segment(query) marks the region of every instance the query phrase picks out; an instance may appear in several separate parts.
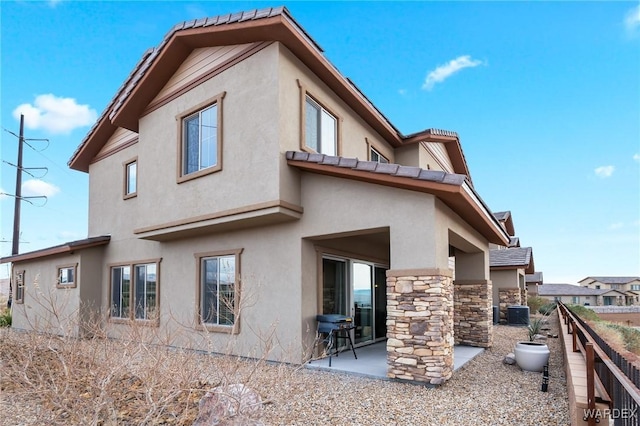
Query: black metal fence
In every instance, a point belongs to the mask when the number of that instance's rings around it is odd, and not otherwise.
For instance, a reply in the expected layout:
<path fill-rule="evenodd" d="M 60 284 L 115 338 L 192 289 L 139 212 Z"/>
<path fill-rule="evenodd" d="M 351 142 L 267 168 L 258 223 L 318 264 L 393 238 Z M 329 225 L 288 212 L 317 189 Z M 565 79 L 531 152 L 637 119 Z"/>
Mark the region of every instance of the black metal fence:
<path fill-rule="evenodd" d="M 558 305 L 568 331 L 573 337 L 573 352 L 583 352 L 586 361 L 587 375 L 587 400 L 588 408 L 585 412 L 584 419 L 590 425 L 600 424 L 600 419 L 613 420 L 614 425 L 635 426 L 640 426 L 640 370 L 622 355 L 614 349 L 603 339 L 584 321 L 579 317 L 571 312 L 562 302 Z M 596 402 L 609 404 L 609 409 L 605 413 L 596 410 Z M 596 396 L 596 385 L 599 389 Z"/>

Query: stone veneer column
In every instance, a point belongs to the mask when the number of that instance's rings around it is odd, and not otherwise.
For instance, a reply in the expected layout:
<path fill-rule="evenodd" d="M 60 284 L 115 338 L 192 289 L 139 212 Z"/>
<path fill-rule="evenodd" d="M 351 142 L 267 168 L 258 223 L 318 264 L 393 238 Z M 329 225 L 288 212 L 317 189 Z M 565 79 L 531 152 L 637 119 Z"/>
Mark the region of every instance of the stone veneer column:
<path fill-rule="evenodd" d="M 508 306 L 519 305 L 521 304 L 521 296 L 519 288 L 500 288 L 499 291 L 499 301 L 500 319 L 506 321 L 507 319 L 507 310 Z"/>
<path fill-rule="evenodd" d="M 453 368 L 453 302 L 452 297 L 453 285 L 450 271 L 434 269 L 404 271 L 394 270 L 387 270 L 387 349 L 388 377 L 398 379 L 434 385 L 442 384 L 452 376 Z"/>
<path fill-rule="evenodd" d="M 491 347 L 493 342 L 493 329 L 492 318 L 493 314 L 492 305 L 492 282 L 484 280 L 481 282 L 473 280 L 467 281 L 456 280 L 454 283 L 454 334 L 456 344 L 467 345 L 486 348 Z"/>
<path fill-rule="evenodd" d="M 521 297 L 521 304 L 523 305 L 527 305 L 528 301 L 528 290 L 526 286 L 524 288 L 520 289 Z"/>

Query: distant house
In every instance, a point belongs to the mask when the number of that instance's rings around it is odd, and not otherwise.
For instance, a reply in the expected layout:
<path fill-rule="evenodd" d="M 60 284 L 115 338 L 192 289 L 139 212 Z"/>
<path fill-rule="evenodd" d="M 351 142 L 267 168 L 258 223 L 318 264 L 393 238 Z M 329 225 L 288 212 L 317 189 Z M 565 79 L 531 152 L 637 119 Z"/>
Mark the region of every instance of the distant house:
<path fill-rule="evenodd" d="M 605 306 L 622 305 L 624 300 L 625 295 L 622 291 L 609 289 L 598 289 L 575 285 L 567 284 L 546 284 L 538 286 L 538 293 L 539 297 L 546 298 L 554 301 L 558 301 L 569 304 L 573 304 L 599 306 Z"/>
<path fill-rule="evenodd" d="M 490 272 L 492 284 L 492 298 L 494 306 L 499 306 L 500 318 L 506 320 L 508 305 L 527 305 L 527 287 L 525 278 L 526 274 L 531 274 L 535 272 L 533 257 L 533 251 L 531 247 L 520 247 L 520 240 L 516 235 L 511 211 L 495 212 L 494 215 L 510 238 L 508 246 L 502 246 L 494 244 L 490 245 Z"/>
<path fill-rule="evenodd" d="M 543 272 L 535 272 L 532 274 L 525 274 L 525 281 L 527 288 L 527 292 L 528 296 L 538 296 L 538 287 L 544 284 L 543 279 Z"/>
<path fill-rule="evenodd" d="M 619 276 L 607 277 L 601 276 L 599 277 L 586 277 L 578 282 L 579 286 L 595 289 L 608 289 L 620 291 L 624 296 L 620 304 L 627 305 L 636 305 L 640 304 L 640 277 L 634 276 L 627 277 Z"/>
<path fill-rule="evenodd" d="M 496 249 L 490 250 L 490 270 L 493 289 L 493 300 L 494 306 L 499 306 L 501 320 L 506 318 L 508 306 L 517 305 L 527 305 L 527 288 L 525 282 L 525 275 L 533 273 L 535 269 L 533 258 L 532 248 L 528 247 L 512 247 L 514 248 Z"/>
<path fill-rule="evenodd" d="M 101 312 L 100 325 L 108 336 L 118 337 L 133 323 L 164 336 L 179 331 L 184 340 L 207 334 L 206 343 L 244 357 L 265 349 L 265 333 L 280 343 L 264 356 L 274 360 L 298 363 L 307 360 L 315 340 L 317 314 L 340 314 L 353 317 L 356 346 L 387 340 L 388 375 L 393 378 L 439 384 L 452 376 L 454 343 L 486 347 L 492 346 L 490 245 L 510 246 L 510 237 L 475 190 L 457 133 L 433 128 L 403 136 L 358 89 L 331 64 L 318 45 L 284 8 L 269 8 L 183 22 L 172 28 L 158 46 L 146 52 L 71 158 L 69 167 L 89 174 L 89 238 L 49 249 L 2 258 L 2 263 L 11 262 L 16 288 L 14 328 L 39 329 L 50 323 L 45 302 L 65 301 L 69 314 L 82 323 L 90 312 Z M 524 285 L 524 271 L 533 268 L 530 251 L 525 251 L 526 262 L 509 265 L 514 286 Z"/>

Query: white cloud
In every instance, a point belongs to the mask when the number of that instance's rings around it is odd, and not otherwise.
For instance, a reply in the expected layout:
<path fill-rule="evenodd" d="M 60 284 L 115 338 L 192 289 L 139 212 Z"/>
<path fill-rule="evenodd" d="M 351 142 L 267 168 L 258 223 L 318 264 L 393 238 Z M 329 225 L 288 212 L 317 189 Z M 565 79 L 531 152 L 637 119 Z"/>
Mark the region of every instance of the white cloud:
<path fill-rule="evenodd" d="M 610 165 L 608 166 L 603 166 L 597 167 L 594 171 L 596 175 L 597 176 L 601 178 L 606 178 L 611 177 L 615 169 L 615 167 Z"/>
<path fill-rule="evenodd" d="M 55 8 L 62 0 L 49 0 L 48 3 L 48 4 L 51 8 Z"/>
<path fill-rule="evenodd" d="M 68 133 L 76 128 L 91 125 L 96 121 L 97 115 L 96 111 L 87 105 L 79 105 L 74 98 L 68 98 L 58 97 L 52 94 L 37 95 L 33 104 L 26 103 L 18 106 L 13 112 L 13 116 L 17 119 L 24 113 L 25 124 L 27 128 L 34 129 L 42 129 L 51 133 Z"/>
<path fill-rule="evenodd" d="M 400 89 L 399 88 L 398 93 L 403 96 L 407 94 L 407 90 L 405 89 Z"/>
<path fill-rule="evenodd" d="M 640 154 L 637 153 L 633 155 L 633 160 L 638 161 L 636 162 L 640 162 Z"/>
<path fill-rule="evenodd" d="M 613 223 L 609 225 L 609 229 L 612 230 L 616 230 L 621 229 L 624 227 L 624 223 L 620 222 L 616 222 L 618 223 Z"/>
<path fill-rule="evenodd" d="M 639 6 L 634 7 L 627 11 L 624 20 L 624 24 L 628 34 L 633 35 L 640 27 L 640 4 Z"/>
<path fill-rule="evenodd" d="M 43 181 L 38 179 L 29 179 L 22 184 L 22 196 L 28 197 L 31 196 L 44 196 L 51 197 L 55 195 L 60 192 L 60 188 L 52 184 Z"/>
<path fill-rule="evenodd" d="M 0 186 L 0 201 L 1 201 L 5 199 L 9 198 L 7 194 L 6 196 L 6 191 L 2 188 Z"/>
<path fill-rule="evenodd" d="M 431 90 L 436 83 L 440 83 L 449 77 L 462 69 L 475 67 L 483 64 L 483 61 L 473 59 L 468 55 L 464 55 L 452 60 L 445 64 L 439 66 L 428 74 L 422 86 L 422 89 L 427 90 Z"/>

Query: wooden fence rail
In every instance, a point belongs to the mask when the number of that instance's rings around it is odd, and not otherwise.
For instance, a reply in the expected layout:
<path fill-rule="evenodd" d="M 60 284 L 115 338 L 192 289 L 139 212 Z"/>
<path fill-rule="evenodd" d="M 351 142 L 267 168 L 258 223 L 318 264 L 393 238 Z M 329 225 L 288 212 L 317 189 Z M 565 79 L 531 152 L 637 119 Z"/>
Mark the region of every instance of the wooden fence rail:
<path fill-rule="evenodd" d="M 573 351 L 582 353 L 586 362 L 587 394 L 587 402 L 588 408 L 585 412 L 583 420 L 587 421 L 588 425 L 593 426 L 602 419 L 606 421 L 613 420 L 614 425 L 635 426 L 640 426 L 640 370 L 632 364 L 622 355 L 616 351 L 585 322 L 570 311 L 568 307 L 559 301 L 558 307 L 562 315 L 564 323 L 567 327 L 567 333 L 571 334 Z M 609 404 L 609 410 L 596 410 L 596 402 Z"/>

